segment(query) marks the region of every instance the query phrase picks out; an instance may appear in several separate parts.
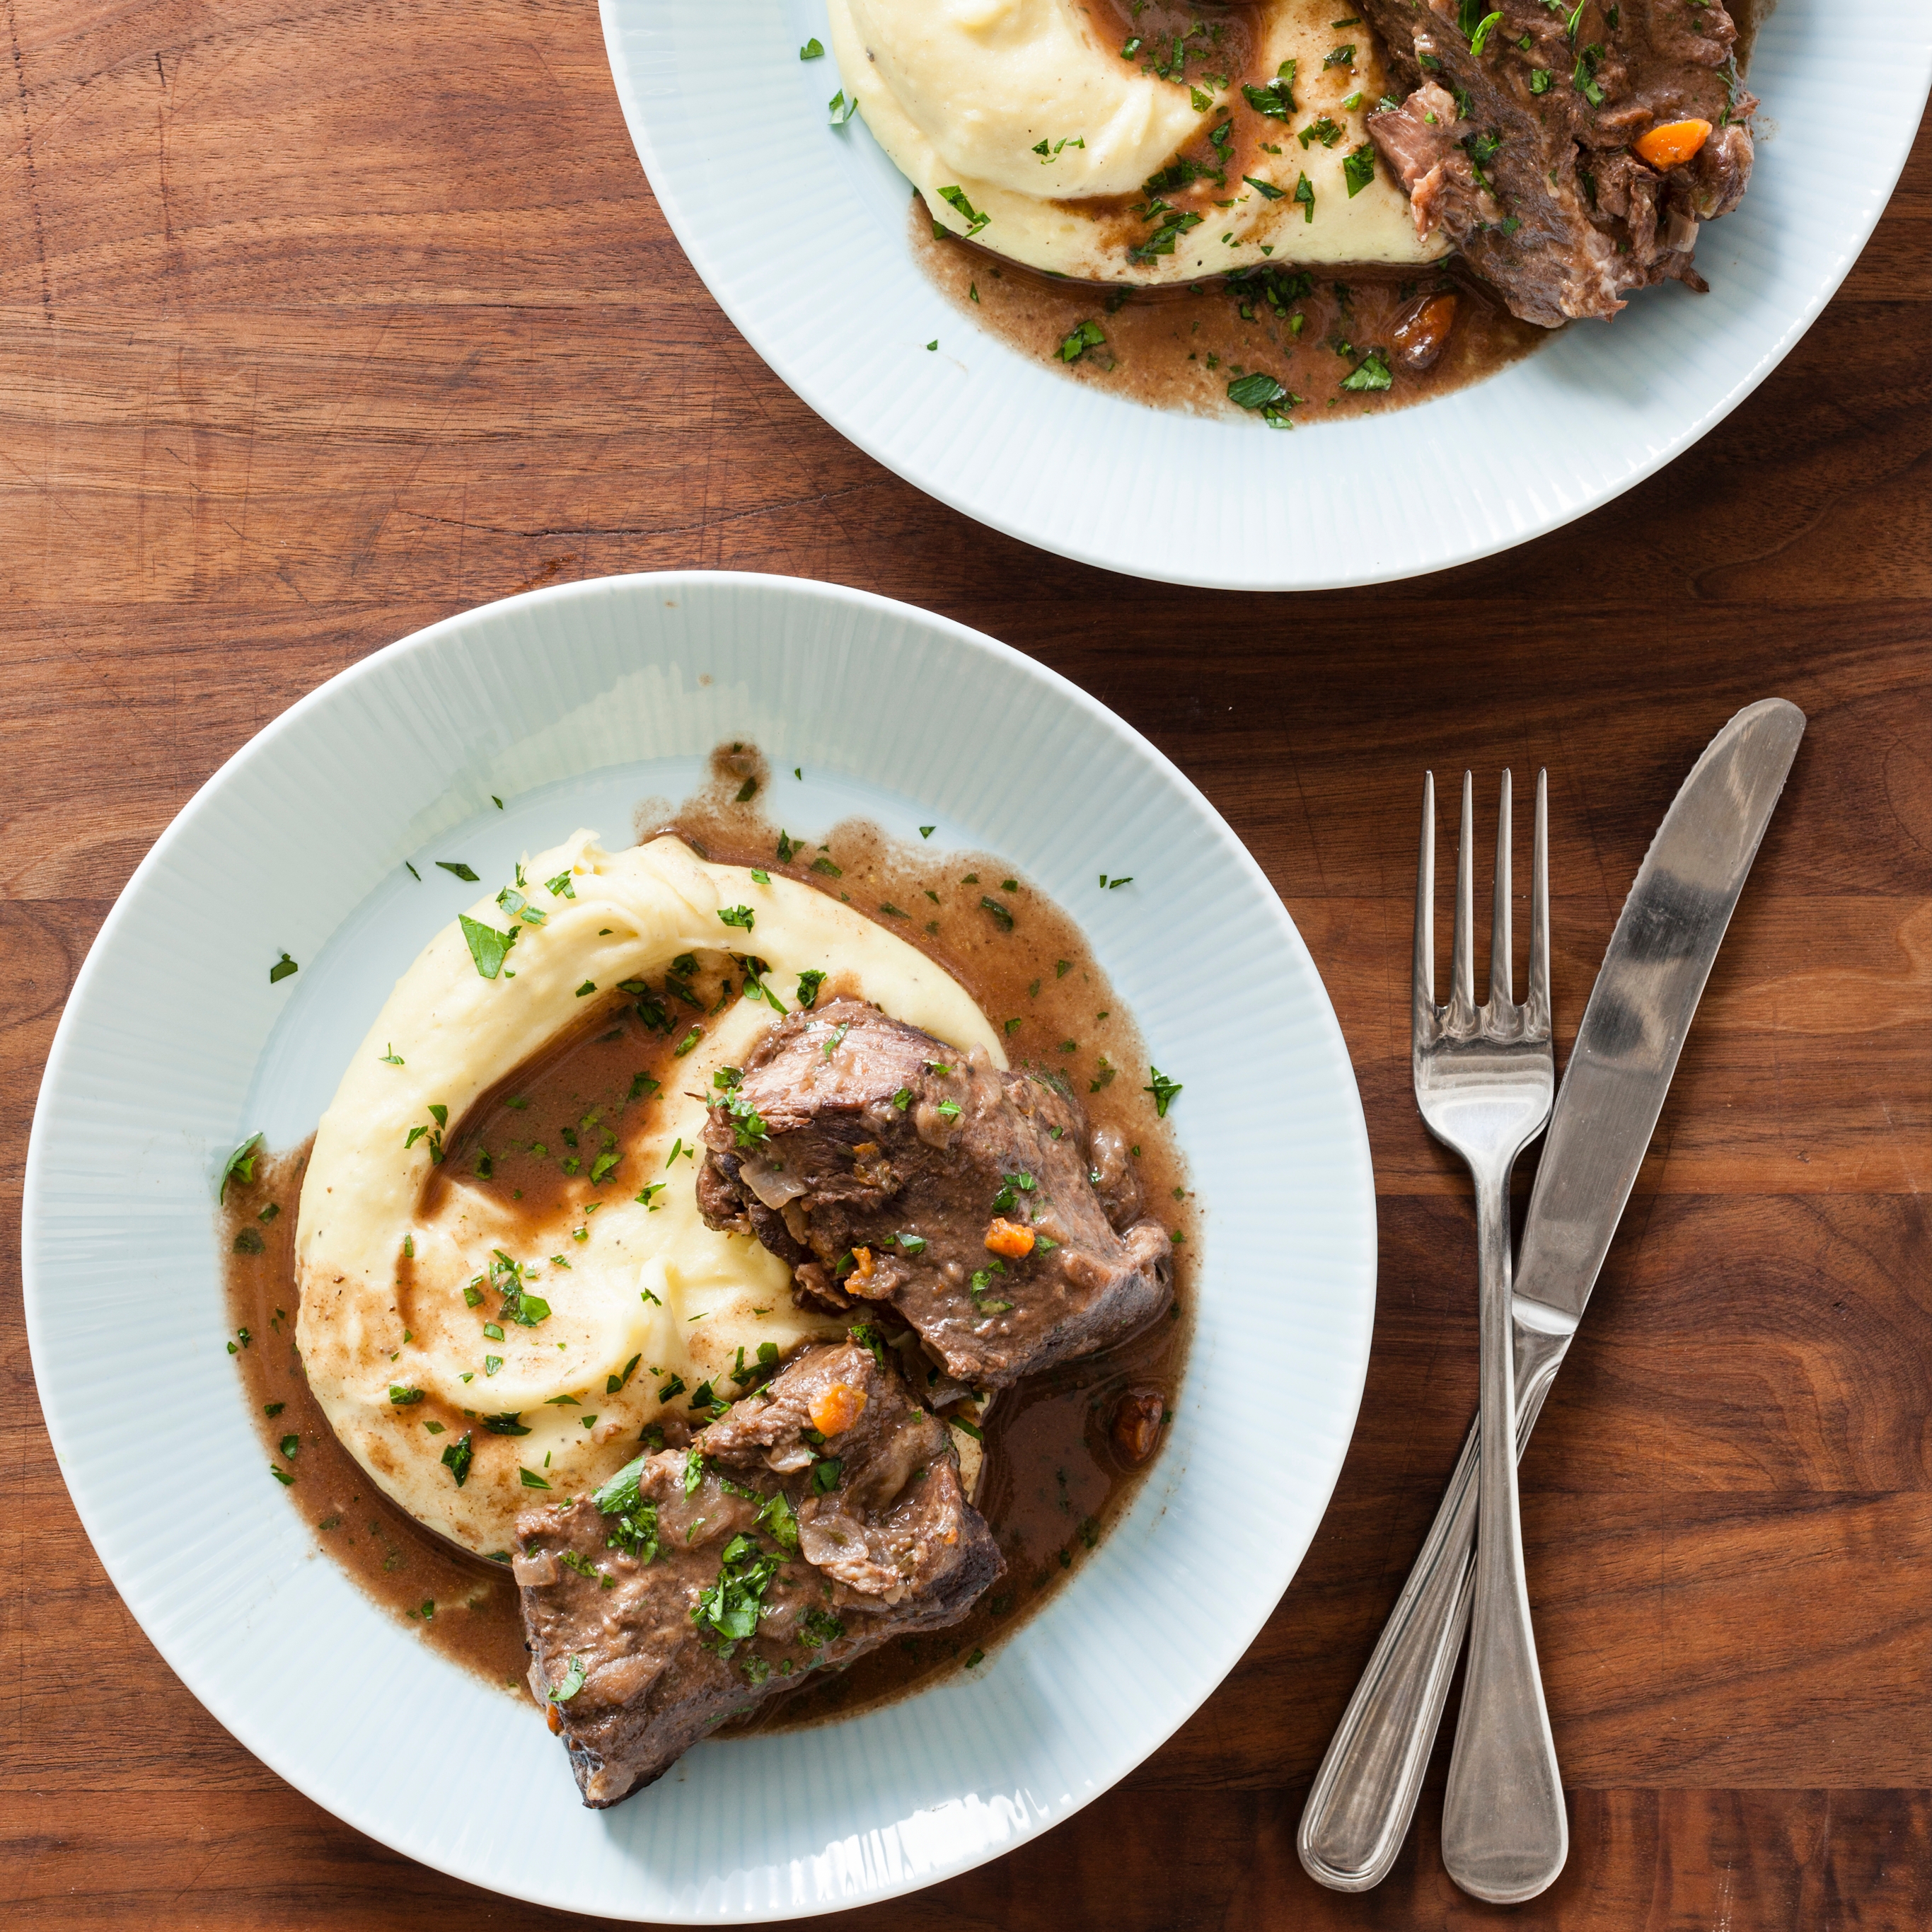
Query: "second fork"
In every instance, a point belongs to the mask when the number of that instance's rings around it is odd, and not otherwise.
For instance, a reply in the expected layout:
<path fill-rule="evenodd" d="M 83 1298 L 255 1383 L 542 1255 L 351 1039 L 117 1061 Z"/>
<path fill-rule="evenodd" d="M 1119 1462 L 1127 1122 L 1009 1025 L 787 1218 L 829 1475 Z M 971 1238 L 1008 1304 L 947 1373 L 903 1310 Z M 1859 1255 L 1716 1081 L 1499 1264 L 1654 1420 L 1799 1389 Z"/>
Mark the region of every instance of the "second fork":
<path fill-rule="evenodd" d="M 1478 1009 L 1473 995 L 1473 785 L 1468 772 L 1463 782 L 1450 1004 L 1438 1009 L 1433 998 L 1434 793 L 1432 774 L 1426 782 L 1414 953 L 1413 1062 L 1415 1098 L 1430 1130 L 1465 1159 L 1474 1182 L 1480 1276 L 1479 1321 L 1481 1431 L 1474 1597 L 1464 1694 L 1445 1798 L 1442 1842 L 1444 1866 L 1462 1889 L 1494 1903 L 1515 1903 L 1537 1895 L 1555 1880 L 1568 1857 L 1568 1821 L 1532 1628 L 1522 1550 L 1516 1460 L 1508 1183 L 1516 1158 L 1547 1124 L 1555 1089 L 1549 982 L 1546 781 L 1538 773 L 1528 999 L 1513 1000 L 1511 970 L 1511 778 L 1505 771 L 1501 784 L 1488 1001 Z"/>

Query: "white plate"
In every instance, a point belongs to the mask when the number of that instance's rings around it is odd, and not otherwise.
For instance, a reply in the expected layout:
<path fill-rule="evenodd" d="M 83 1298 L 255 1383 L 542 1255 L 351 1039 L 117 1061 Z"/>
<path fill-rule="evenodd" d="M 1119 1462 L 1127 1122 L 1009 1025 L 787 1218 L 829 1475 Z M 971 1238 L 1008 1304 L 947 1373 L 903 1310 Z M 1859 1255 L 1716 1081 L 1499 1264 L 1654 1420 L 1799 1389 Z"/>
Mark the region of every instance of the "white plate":
<path fill-rule="evenodd" d="M 1671 460 L 1732 410 L 1785 356 L 1840 283 L 1883 209 L 1916 133 L 1932 74 L 1932 11 L 1920 0 L 1785 0 L 1760 32 L 1749 80 L 1765 103 L 1756 166 L 1740 210 L 1703 228 L 1696 260 L 1712 290 L 1701 298 L 1676 284 L 1640 292 L 1612 326 L 1580 325 L 1486 382 L 1408 410 L 1276 433 L 1251 420 L 1205 420 L 1120 400 L 1020 355 L 962 316 L 915 265 L 908 241 L 908 186 L 858 121 L 831 130 L 825 104 L 839 83 L 833 58 L 801 63 L 798 49 L 814 34 L 830 46 L 824 0 L 600 0 L 607 50 L 631 136 L 665 217 L 715 298 L 774 371 L 841 433 L 919 488 L 994 528 L 1067 557 L 1150 579 L 1230 589 L 1310 590 L 1402 579 L 1496 552 L 1557 527 L 1610 500 Z"/>
<path fill-rule="evenodd" d="M 147 855 L 104 925 L 68 1001 L 41 1090 L 27 1169 L 23 1238 L 28 1334 L 46 1419 L 79 1512 L 110 1574 L 154 1643 L 209 1710 L 264 1762 L 340 1818 L 407 1855 L 495 1891 L 581 1912 L 679 1922 L 746 1922 L 859 1905 L 952 1874 L 1037 1834 L 1124 1775 L 1187 1718 L 1238 1659 L 1290 1580 L 1326 1504 L 1352 1432 L 1369 1353 L 1377 1246 L 1368 1142 L 1345 1044 L 1308 953 L 1259 868 L 1199 793 L 1144 740 L 1077 688 L 1004 646 L 941 619 L 854 591 L 772 577 L 692 573 L 614 578 L 532 592 L 436 624 L 343 673 L 268 726 L 208 781 Z M 424 942 L 474 895 L 430 862 L 455 856 L 490 878 L 584 824 L 627 843 L 636 803 L 692 790 L 715 743 L 752 737 L 778 770 L 774 814 L 800 834 L 854 814 L 1006 856 L 1078 918 L 1163 1070 L 1186 1086 L 1173 1114 L 1205 1210 L 1198 1330 L 1171 1441 L 1130 1512 L 1052 1603 L 965 1680 L 831 1727 L 697 1747 L 662 1784 L 608 1813 L 582 1810 L 561 1748 L 530 1709 L 446 1664 L 322 1558 L 268 1472 L 226 1353 L 212 1186 L 227 1150 L 256 1128 L 286 1146 L 309 1132 L 386 989 Z M 301 970 L 272 988 L 266 968 L 286 948 Z M 1099 892 L 1102 866 L 1136 883 Z"/>

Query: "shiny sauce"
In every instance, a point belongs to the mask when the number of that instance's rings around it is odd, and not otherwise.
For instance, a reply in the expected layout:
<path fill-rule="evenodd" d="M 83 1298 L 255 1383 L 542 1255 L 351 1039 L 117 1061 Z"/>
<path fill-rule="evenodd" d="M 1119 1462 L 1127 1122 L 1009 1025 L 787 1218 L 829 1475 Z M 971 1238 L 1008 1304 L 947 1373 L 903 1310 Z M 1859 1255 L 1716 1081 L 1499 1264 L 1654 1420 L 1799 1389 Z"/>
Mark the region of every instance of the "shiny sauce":
<path fill-rule="evenodd" d="M 1483 380 L 1528 354 L 1553 332 L 1518 319 L 1458 257 L 1418 267 L 1273 266 L 1258 275 L 1215 278 L 1160 289 L 1114 286 L 1059 279 L 998 257 L 978 244 L 936 230 L 921 202 L 913 202 L 912 250 L 926 272 L 964 313 L 1022 354 L 1048 363 L 1072 379 L 1143 404 L 1283 428 L 1400 409 Z M 1268 417 L 1230 400 L 1229 386 L 1257 376 L 1271 377 L 1290 394 Z M 1434 361 L 1418 368 L 1405 343 L 1440 341 Z M 1347 387 L 1363 369 L 1387 370 L 1387 388 Z M 1102 337 L 1065 359 L 1081 331 Z M 1436 302 L 1451 299 L 1445 328 Z"/>
<path fill-rule="evenodd" d="M 975 1498 L 1005 1557 L 1006 1574 L 961 1624 L 946 1631 L 904 1638 L 763 1704 L 733 1730 L 759 1730 L 839 1718 L 897 1696 L 938 1676 L 971 1667 L 1076 1572 L 1128 1504 L 1154 1460 L 1184 1370 L 1200 1238 L 1199 1219 L 1170 1125 L 1155 1113 L 1144 1046 L 1070 917 L 994 856 L 932 850 L 871 823 L 847 821 L 819 842 L 796 842 L 768 810 L 775 781 L 761 753 L 741 742 L 718 748 L 708 784 L 681 808 L 644 807 L 634 829 L 640 840 L 668 830 L 712 861 L 782 872 L 875 917 L 954 974 L 1006 1037 L 1010 1061 L 1051 1070 L 1069 1082 L 1095 1124 L 1118 1126 L 1135 1150 L 1147 1208 L 1176 1234 L 1176 1301 L 1169 1316 L 1102 1354 L 1053 1370 L 998 1394 L 984 1412 L 984 1460 Z M 253 1178 L 230 1184 L 222 1228 L 237 1364 L 266 1452 L 319 1541 L 376 1602 L 419 1630 L 426 1643 L 491 1682 L 526 1696 L 520 1606 L 507 1570 L 446 1543 L 387 1500 L 337 1441 L 307 1387 L 294 1346 L 294 1232 L 308 1147 L 257 1162 Z M 548 1042 L 458 1123 L 424 1207 L 454 1172 L 542 1228 L 591 1205 L 586 1139 L 642 1126 L 640 1088 L 676 1078 L 674 1041 L 742 979 L 730 954 L 703 952 L 665 1000 L 674 1024 L 649 1024 L 630 1001 L 595 1012 L 568 1036 Z"/>

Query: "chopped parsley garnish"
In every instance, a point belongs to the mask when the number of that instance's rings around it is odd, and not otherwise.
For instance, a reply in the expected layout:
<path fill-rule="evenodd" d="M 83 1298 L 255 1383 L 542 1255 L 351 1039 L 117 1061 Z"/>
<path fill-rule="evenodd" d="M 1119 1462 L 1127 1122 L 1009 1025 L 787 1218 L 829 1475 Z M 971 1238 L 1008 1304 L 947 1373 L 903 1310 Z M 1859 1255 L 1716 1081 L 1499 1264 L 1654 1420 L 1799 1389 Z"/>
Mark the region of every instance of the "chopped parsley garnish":
<path fill-rule="evenodd" d="M 1157 1117 L 1165 1118 L 1171 1104 L 1183 1090 L 1181 1084 L 1173 1082 L 1150 1066 L 1150 1084 L 1142 1090 L 1154 1097 Z"/>
<path fill-rule="evenodd" d="M 728 1656 L 735 1645 L 755 1635 L 765 1592 L 781 1566 L 782 1558 L 763 1552 L 755 1538 L 741 1533 L 729 1540 L 721 1554 L 718 1579 L 710 1589 L 701 1594 L 691 1614 L 693 1622 L 715 1632 L 721 1642 L 720 1654 Z"/>
<path fill-rule="evenodd" d="M 683 1492 L 688 1496 L 694 1492 L 702 1480 L 705 1462 L 700 1452 L 694 1448 L 687 1451 L 686 1460 L 682 1480 Z"/>
<path fill-rule="evenodd" d="M 278 962 L 269 968 L 268 978 L 272 985 L 296 974 L 299 968 L 288 952 L 284 951 Z"/>
<path fill-rule="evenodd" d="M 1286 412 L 1304 400 L 1287 388 L 1286 386 L 1264 371 L 1253 371 L 1227 384 L 1228 398 L 1238 406 L 1258 412 L 1270 427 L 1286 428 L 1292 426 Z M 1124 884 L 1129 881 L 1123 880 L 1114 883 Z"/>
<path fill-rule="evenodd" d="M 543 1477 L 527 1468 L 519 1465 L 519 1474 L 523 1486 L 532 1489 L 549 1490 L 552 1486 Z"/>
<path fill-rule="evenodd" d="M 459 914 L 459 925 L 479 976 L 492 981 L 497 978 L 514 943 L 518 929 L 514 926 L 506 932 L 500 932 L 494 928 L 471 919 L 467 914 Z"/>
<path fill-rule="evenodd" d="M 935 1110 L 940 1115 L 949 1120 L 958 1118 L 962 1111 L 958 1104 L 947 1099 L 938 1103 Z"/>
<path fill-rule="evenodd" d="M 232 1245 L 232 1252 L 258 1256 L 265 1251 L 266 1244 L 260 1232 L 254 1228 L 243 1228 L 236 1234 Z"/>
<path fill-rule="evenodd" d="M 1286 122 L 1298 110 L 1293 91 L 1297 62 L 1288 59 L 1281 64 L 1276 80 L 1264 86 L 1244 85 L 1242 92 L 1251 109 L 1261 116 Z"/>
<path fill-rule="evenodd" d="M 1343 158 L 1343 172 L 1349 199 L 1372 184 L 1375 178 L 1376 157 L 1372 143 L 1363 142 Z"/>
<path fill-rule="evenodd" d="M 286 1407 L 286 1402 L 276 1402 L 265 1405 L 263 1412 L 266 1417 L 272 1419 L 283 1412 Z"/>
<path fill-rule="evenodd" d="M 1015 1304 L 1008 1300 L 989 1298 L 993 1270 L 974 1270 L 969 1280 L 969 1292 L 977 1312 L 983 1316 L 1010 1312 Z M 1004 1272 L 1003 1266 L 995 1264 L 1000 1272 Z"/>
<path fill-rule="evenodd" d="M 659 1090 L 662 1083 L 646 1073 L 640 1071 L 633 1076 L 629 1090 L 624 1105 L 628 1106 Z"/>
<path fill-rule="evenodd" d="M 269 1472 L 277 1480 L 285 1486 L 292 1486 L 296 1479 L 292 1474 L 272 1464 L 269 1467 Z"/>
<path fill-rule="evenodd" d="M 1324 58 L 1323 66 L 1324 70 L 1337 66 L 1352 66 L 1356 51 L 1354 43 L 1336 46 Z"/>
<path fill-rule="evenodd" d="M 424 1391 L 420 1388 L 401 1385 L 391 1384 L 388 1390 L 389 1400 L 393 1406 L 404 1407 L 420 1403 L 424 1398 Z"/>
<path fill-rule="evenodd" d="M 926 1238 L 918 1234 L 901 1232 L 896 1237 L 897 1244 L 901 1252 L 909 1256 L 916 1256 L 924 1252 L 928 1245 Z"/>
<path fill-rule="evenodd" d="M 548 1318 L 551 1311 L 548 1301 L 528 1292 L 524 1286 L 524 1268 L 502 1249 L 494 1250 L 488 1272 L 490 1286 L 502 1297 L 501 1318 L 526 1327 L 534 1327 Z"/>
<path fill-rule="evenodd" d="M 848 101 L 842 90 L 835 93 L 828 104 L 830 125 L 842 129 L 857 111 L 859 104 L 855 94 Z"/>
<path fill-rule="evenodd" d="M 808 1610 L 800 1621 L 805 1635 L 800 1640 L 808 1648 L 815 1648 L 844 1637 L 846 1627 L 838 1618 L 814 1607 Z"/>
<path fill-rule="evenodd" d="M 844 874 L 843 868 L 836 865 L 828 856 L 821 855 L 812 860 L 810 869 L 824 876 L 836 878 L 842 878 Z"/>
<path fill-rule="evenodd" d="M 392 1042 L 386 1042 L 388 1049 L 384 1055 L 378 1057 L 382 1064 L 400 1066 L 405 1064 L 404 1059 L 394 1054 Z"/>
<path fill-rule="evenodd" d="M 279 1444 L 279 1451 L 285 1460 L 292 1462 L 300 1448 L 300 1438 L 296 1435 L 291 1434 L 283 1436 Z"/>
<path fill-rule="evenodd" d="M 572 1657 L 565 1676 L 550 1689 L 548 1694 L 551 1702 L 560 1704 L 570 1701 L 580 1691 L 587 1678 L 586 1660 L 582 1654 Z"/>
<path fill-rule="evenodd" d="M 981 908 L 987 912 L 1003 931 L 1010 932 L 1014 929 L 1015 921 L 1012 912 L 1003 902 L 988 895 L 982 895 L 980 900 Z"/>
<path fill-rule="evenodd" d="M 842 1459 L 834 1456 L 821 1457 L 813 1464 L 811 1472 L 811 1486 L 814 1493 L 822 1495 L 828 1492 L 837 1486 L 842 1472 Z"/>
<path fill-rule="evenodd" d="M 934 831 L 937 829 L 935 826 L 928 825 L 918 827 L 922 838 L 929 838 Z"/>
<path fill-rule="evenodd" d="M 479 875 L 466 862 L 458 862 L 434 861 L 438 868 L 445 870 L 459 880 L 468 883 L 479 883 Z"/>
<path fill-rule="evenodd" d="M 1312 224 L 1315 206 L 1315 192 L 1304 171 L 1299 174 L 1293 197 L 1297 203 L 1303 206 L 1305 210 L 1304 223 Z"/>
<path fill-rule="evenodd" d="M 547 889 L 553 896 L 560 896 L 568 898 L 575 898 L 572 872 L 568 868 L 545 882 Z"/>
<path fill-rule="evenodd" d="M 802 62 L 814 60 L 824 57 L 825 50 L 820 42 L 814 37 L 808 39 L 800 50 L 800 58 Z"/>
<path fill-rule="evenodd" d="M 1529 83 L 1530 91 L 1532 95 L 1539 96 L 1548 92 L 1552 82 L 1552 76 L 1548 70 L 1538 68 L 1532 70 Z"/>
<path fill-rule="evenodd" d="M 658 1400 L 661 1404 L 668 1402 L 676 1396 L 684 1392 L 687 1385 L 680 1376 L 674 1372 L 658 1390 Z"/>
<path fill-rule="evenodd" d="M 442 1453 L 440 1461 L 450 1470 L 457 1487 L 461 1488 L 466 1482 L 473 1459 L 471 1432 L 466 1432 L 458 1441 L 446 1447 Z"/>
<path fill-rule="evenodd" d="M 1285 198 L 1286 192 L 1270 183 L 1252 176 L 1245 176 L 1242 178 L 1249 185 L 1253 188 L 1267 200 L 1270 201 Z"/>
<path fill-rule="evenodd" d="M 254 1162 L 266 1136 L 258 1132 L 235 1149 L 225 1163 L 218 1190 L 218 1202 L 225 1200 L 226 1189 L 230 1180 L 237 1180 L 244 1185 L 251 1184 L 254 1179 Z"/>
<path fill-rule="evenodd" d="M 612 1373 L 607 1376 L 606 1394 L 613 1394 L 620 1391 L 632 1377 L 641 1360 L 640 1353 L 633 1355 L 620 1373 Z"/>
<path fill-rule="evenodd" d="M 1060 342 L 1057 354 L 1063 363 L 1071 364 L 1081 359 L 1090 349 L 1103 345 L 1107 339 L 1096 321 L 1089 319 L 1082 321 Z"/>
<path fill-rule="evenodd" d="M 616 1548 L 646 1564 L 658 1554 L 658 1514 L 656 1505 L 640 1498 L 640 1481 L 646 1457 L 641 1455 L 621 1469 L 592 1494 L 592 1504 L 604 1516 L 615 1517 L 607 1546 Z"/>
<path fill-rule="evenodd" d="M 1388 389 L 1392 385 L 1392 374 L 1378 354 L 1371 351 L 1341 385 L 1343 390 L 1355 392 L 1379 392 Z"/>
<path fill-rule="evenodd" d="M 1502 16 L 1500 12 L 1492 12 L 1484 16 L 1478 24 L 1469 41 L 1472 54 L 1479 58 L 1483 53 L 1492 31 L 1502 22 Z"/>
<path fill-rule="evenodd" d="M 674 1049 L 676 1057 L 683 1057 L 688 1054 L 697 1044 L 701 1036 L 702 1029 L 694 1025 Z"/>
<path fill-rule="evenodd" d="M 740 1385 L 767 1377 L 776 1370 L 779 1360 L 779 1352 L 776 1344 L 766 1341 L 757 1346 L 755 1365 L 747 1367 L 743 1346 L 737 1348 L 735 1366 L 732 1371 L 732 1379 Z"/>
<path fill-rule="evenodd" d="M 781 1491 L 768 1498 L 759 1511 L 757 1520 L 783 1549 L 795 1550 L 800 1546 L 797 1520 L 788 1498 Z"/>
<path fill-rule="evenodd" d="M 956 184 L 939 188 L 939 196 L 964 218 L 969 225 L 967 230 L 968 238 L 977 235 L 990 221 L 990 216 L 975 210 L 962 188 Z"/>
<path fill-rule="evenodd" d="M 481 1418 L 484 1427 L 491 1433 L 512 1437 L 527 1436 L 531 1432 L 528 1427 L 521 1424 L 520 1414 L 498 1414 Z"/>
<path fill-rule="evenodd" d="M 730 908 L 719 909 L 717 915 L 722 923 L 729 927 L 740 928 L 748 932 L 752 930 L 755 916 L 753 909 L 742 904 Z"/>
<path fill-rule="evenodd" d="M 1130 262 L 1146 264 L 1158 256 L 1173 255 L 1178 239 L 1201 224 L 1204 218 L 1198 213 L 1183 212 L 1158 199 L 1137 206 L 1134 212 L 1155 225 L 1148 236 L 1126 250 Z"/>

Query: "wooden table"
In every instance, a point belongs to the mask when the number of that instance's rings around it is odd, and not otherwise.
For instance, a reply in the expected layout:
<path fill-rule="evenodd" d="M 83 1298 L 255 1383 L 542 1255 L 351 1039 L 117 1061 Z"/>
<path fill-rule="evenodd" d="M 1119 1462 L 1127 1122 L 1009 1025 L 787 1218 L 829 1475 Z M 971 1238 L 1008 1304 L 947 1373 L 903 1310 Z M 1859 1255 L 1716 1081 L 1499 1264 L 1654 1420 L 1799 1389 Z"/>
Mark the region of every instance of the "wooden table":
<path fill-rule="evenodd" d="M 1467 1184 L 1420 1126 L 1407 1090 L 1406 956 L 1420 772 L 1550 766 L 1562 1044 L 1650 832 L 1700 747 L 1738 705 L 1781 693 L 1811 727 L 1714 975 L 1595 1304 L 1522 1470 L 1530 1576 L 1574 1828 L 1569 1870 L 1516 1924 L 1540 1928 L 1922 1927 L 1932 1918 L 1932 1478 L 1929 1478 L 1932 734 L 1928 734 L 1928 142 L 1841 294 L 1779 371 L 1687 457 L 1588 520 L 1490 562 L 1378 591 L 1269 599 L 1162 589 L 1068 565 L 965 523 L 850 448 L 770 376 L 711 303 L 667 230 L 624 136 L 590 0 L 478 0 L 458 10 L 393 0 L 5 0 L 9 81 L 0 184 L 0 562 L 9 604 L 1 721 L 9 783 L 0 925 L 0 1208 L 11 1253 L 38 1073 L 75 970 L 131 868 L 197 784 L 290 702 L 368 652 L 435 618 L 538 583 L 618 571 L 704 566 L 832 578 L 920 602 L 1001 637 L 1070 676 L 1144 731 L 1202 785 L 1260 858 L 1316 953 L 1355 1058 L 1377 1165 L 1382 1255 L 1374 1354 L 1355 1442 L 1316 1544 L 1259 1640 L 1196 1720 L 1129 1780 L 1047 1838 L 947 1886 L 838 1922 L 872 1928 L 1459 1927 L 1492 1916 L 1450 1887 L 1437 1858 L 1441 1757 L 1412 1848 L 1378 1892 L 1342 1899 L 1303 1876 L 1292 1834 L 1312 1772 L 1431 1515 L 1474 1400 L 1474 1243 Z M 5 1719 L 0 1748 L 0 1895 L 35 1926 L 418 1928 L 452 1910 L 482 1925 L 562 1924 L 409 1864 L 332 1820 L 245 1754 L 183 1690 L 128 1616 L 78 1526 L 39 1420 L 11 1270 L 0 1301 Z M 128 1472 L 163 1510 L 193 1507 L 194 1474 L 147 1467 L 130 1416 Z"/>

